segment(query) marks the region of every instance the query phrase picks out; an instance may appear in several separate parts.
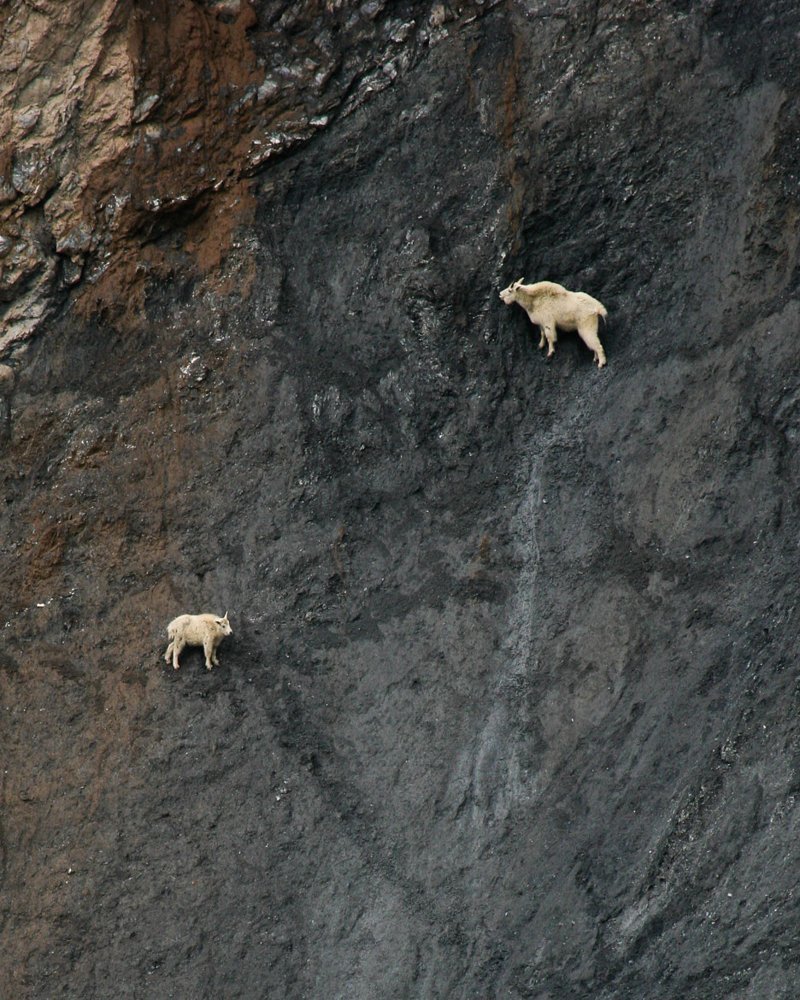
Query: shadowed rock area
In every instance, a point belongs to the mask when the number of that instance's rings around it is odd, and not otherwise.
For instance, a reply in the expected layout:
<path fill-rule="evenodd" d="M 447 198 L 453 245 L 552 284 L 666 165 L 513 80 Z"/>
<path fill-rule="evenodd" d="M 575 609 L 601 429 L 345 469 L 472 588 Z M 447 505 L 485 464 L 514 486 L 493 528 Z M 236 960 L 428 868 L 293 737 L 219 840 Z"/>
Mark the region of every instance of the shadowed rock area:
<path fill-rule="evenodd" d="M 0 153 L 0 594 L 0 996 L 4 998 L 593 998 L 600 1000 L 792 1000 L 797 995 L 800 742 L 798 735 L 800 205 L 800 12 L 787 0 L 658 4 L 519 0 L 495 3 L 78 2 L 10 2 L 0 14 L 4 147 Z M 556 281 L 595 296 L 608 308 L 603 372 L 574 333 L 562 335 L 548 363 L 522 309 L 502 305 L 497 292 L 515 278 Z M 175 672 L 163 662 L 169 619 L 201 610 L 230 615 L 233 630 L 210 673 L 194 648 Z"/>

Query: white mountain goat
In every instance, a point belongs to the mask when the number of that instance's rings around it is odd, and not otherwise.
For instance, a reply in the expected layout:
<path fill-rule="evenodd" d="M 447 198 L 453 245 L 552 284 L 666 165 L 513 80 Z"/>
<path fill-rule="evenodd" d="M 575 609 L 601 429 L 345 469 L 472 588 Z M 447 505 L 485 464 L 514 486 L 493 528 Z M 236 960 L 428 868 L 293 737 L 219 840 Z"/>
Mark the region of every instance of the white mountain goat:
<path fill-rule="evenodd" d="M 589 349 L 593 351 L 599 369 L 606 365 L 606 356 L 598 336 L 599 317 L 607 318 L 607 309 L 597 300 L 584 292 L 573 292 L 556 283 L 545 281 L 524 285 L 521 278 L 500 292 L 500 297 L 506 305 L 517 303 L 526 311 L 532 323 L 540 327 L 540 348 L 548 345 L 547 358 L 554 354 L 558 328 L 569 331 L 576 331 Z"/>
<path fill-rule="evenodd" d="M 167 628 L 168 637 L 170 641 L 164 656 L 166 663 L 172 658 L 174 670 L 179 668 L 179 656 L 185 646 L 202 646 L 204 650 L 206 667 L 209 670 L 219 665 L 216 650 L 223 638 L 232 634 L 227 613 L 221 618 L 211 614 L 192 615 L 188 614 L 180 615 L 170 622 Z"/>

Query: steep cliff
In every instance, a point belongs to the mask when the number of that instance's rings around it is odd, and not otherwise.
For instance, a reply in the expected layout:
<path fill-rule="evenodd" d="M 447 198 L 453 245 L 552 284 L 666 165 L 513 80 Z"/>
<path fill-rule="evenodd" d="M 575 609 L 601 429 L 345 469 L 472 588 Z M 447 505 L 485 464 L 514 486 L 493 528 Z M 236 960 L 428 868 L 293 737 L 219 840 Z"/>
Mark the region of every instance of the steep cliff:
<path fill-rule="evenodd" d="M 712 1000 L 795 997 L 800 949 L 796 938 L 800 757 L 797 646 L 800 402 L 798 252 L 800 124 L 800 14 L 791 3 L 516 0 L 498 3 L 200 2 L 10 0 L 0 12 L 0 362 L 0 593 L 0 996 L 11 998 L 487 997 Z M 546 363 L 523 311 L 502 305 L 497 291 L 517 277 L 555 280 L 597 296 L 610 311 L 603 372 L 573 334 Z M 210 674 L 196 650 L 176 673 L 164 665 L 165 625 L 176 613 L 228 610 L 234 630 Z"/>

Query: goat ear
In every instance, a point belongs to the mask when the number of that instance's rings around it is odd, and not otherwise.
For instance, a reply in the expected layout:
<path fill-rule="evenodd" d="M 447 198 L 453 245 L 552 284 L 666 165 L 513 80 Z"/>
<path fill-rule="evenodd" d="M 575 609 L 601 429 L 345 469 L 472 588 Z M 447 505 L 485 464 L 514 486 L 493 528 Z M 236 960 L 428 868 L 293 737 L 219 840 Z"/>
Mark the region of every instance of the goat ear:
<path fill-rule="evenodd" d="M 523 275 L 516 283 L 517 285 L 521 285 L 524 281 L 524 277 Z"/>

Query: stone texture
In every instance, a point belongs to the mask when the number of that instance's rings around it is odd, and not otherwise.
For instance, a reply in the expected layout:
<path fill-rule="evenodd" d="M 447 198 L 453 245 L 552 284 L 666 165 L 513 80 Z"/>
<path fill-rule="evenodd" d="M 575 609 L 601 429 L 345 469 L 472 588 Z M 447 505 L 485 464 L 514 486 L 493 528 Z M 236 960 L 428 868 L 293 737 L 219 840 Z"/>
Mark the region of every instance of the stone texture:
<path fill-rule="evenodd" d="M 797 744 L 798 304 L 798 15 L 791 5 L 520 2 L 507 4 L 202 3 L 5 5 L 3 108 L 9 139 L 1 188 L 3 348 L 14 382 L 2 405 L 0 724 L 0 997 L 474 997 L 716 1000 L 794 997 L 796 990 Z M 573 335 L 545 363 L 522 311 L 504 308 L 496 292 L 521 274 L 590 291 L 610 309 L 603 372 Z M 180 611 L 229 611 L 234 631 L 212 673 L 195 650 L 177 673 L 163 665 L 166 623 Z"/>
<path fill-rule="evenodd" d="M 252 215 L 248 179 L 270 161 L 305 143 L 337 114 L 351 111 L 370 95 L 384 89 L 430 40 L 431 30 L 412 5 L 265 2 L 181 0 L 166 5 L 148 0 L 131 3 L 114 0 L 43 0 L 38 4 L 9 0 L 3 13 L 4 45 L 0 63 L 0 234 L 15 257 L 0 260 L 0 304 L 6 303 L 0 352 L 30 337 L 60 309 L 63 289 L 85 279 L 74 304 L 87 315 L 101 307 L 126 312 L 125 325 L 134 326 L 143 305 L 145 279 L 170 276 L 176 264 L 159 245 L 159 237 L 196 219 L 195 238 L 183 245 L 191 260 L 179 264 L 203 273 L 218 266 L 221 250 L 229 248 L 231 228 Z M 461 4 L 462 15 L 494 4 Z"/>

